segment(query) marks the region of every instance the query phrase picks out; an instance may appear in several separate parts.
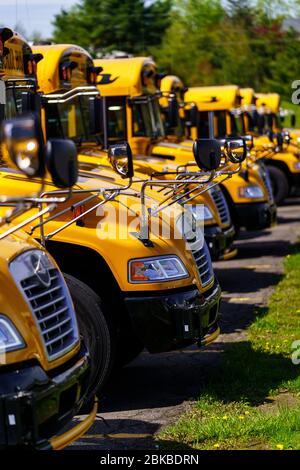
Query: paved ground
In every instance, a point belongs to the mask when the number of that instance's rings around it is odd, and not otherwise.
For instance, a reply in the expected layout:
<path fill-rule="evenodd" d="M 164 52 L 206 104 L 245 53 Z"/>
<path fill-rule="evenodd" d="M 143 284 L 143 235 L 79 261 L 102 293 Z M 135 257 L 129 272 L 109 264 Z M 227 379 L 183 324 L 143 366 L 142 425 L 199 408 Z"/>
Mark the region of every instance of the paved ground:
<path fill-rule="evenodd" d="M 300 235 L 300 198 L 295 198 L 279 209 L 279 224 L 274 229 L 262 232 L 242 233 L 237 245 L 239 249 L 238 257 L 234 260 L 215 263 L 215 269 L 223 290 L 222 322 L 221 326 L 223 334 L 210 347 L 200 352 L 195 346 L 183 351 L 168 353 L 152 356 L 145 352 L 121 372 L 111 385 L 106 397 L 104 397 L 100 405 L 101 413 L 88 434 L 75 443 L 69 448 L 106 450 L 119 449 L 156 449 L 156 444 L 152 436 L 163 427 L 174 422 L 187 409 L 201 390 L 201 384 L 212 374 L 217 373 L 225 344 L 242 340 L 245 334 L 244 330 L 251 320 L 255 306 L 265 305 L 273 288 L 281 278 L 283 257 L 288 254 L 291 244 L 295 242 Z"/>

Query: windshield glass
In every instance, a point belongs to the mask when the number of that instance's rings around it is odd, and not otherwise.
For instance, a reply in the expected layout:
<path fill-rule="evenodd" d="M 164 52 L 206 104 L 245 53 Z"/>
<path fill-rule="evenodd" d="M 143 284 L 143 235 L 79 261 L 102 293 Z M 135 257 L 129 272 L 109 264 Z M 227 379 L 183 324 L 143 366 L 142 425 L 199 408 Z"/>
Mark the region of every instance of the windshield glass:
<path fill-rule="evenodd" d="M 226 116 L 226 111 L 215 111 L 214 113 L 215 121 L 215 125 L 216 129 L 215 136 L 217 138 L 223 138 L 227 135 Z"/>
<path fill-rule="evenodd" d="M 108 144 L 113 144 L 118 142 L 127 140 L 126 112 L 126 97 L 106 97 L 105 100 L 107 123 L 107 130 Z"/>
<path fill-rule="evenodd" d="M 91 134 L 91 127 L 89 105 L 90 95 L 83 94 L 78 94 L 64 101 L 52 99 L 48 97 L 45 107 L 46 115 L 46 120 L 47 138 L 68 138 L 73 140 L 77 143 L 92 142 L 99 142 L 101 139 L 101 133 Z"/>
<path fill-rule="evenodd" d="M 158 99 L 155 99 L 151 100 L 153 111 L 154 119 L 154 123 L 155 133 L 157 137 L 164 137 L 165 133 L 164 134 L 164 129 L 162 120 L 161 116 L 161 112 L 159 104 Z"/>
<path fill-rule="evenodd" d="M 164 136 L 164 132 L 161 117 L 159 104 L 157 99 L 145 98 L 141 99 L 134 99 L 132 102 L 133 124 L 133 137 L 141 137 L 158 138 Z"/>
<path fill-rule="evenodd" d="M 208 111 L 200 111 L 198 114 L 198 137 L 201 138 L 208 138 L 210 137 L 209 126 L 209 122 Z"/>
<path fill-rule="evenodd" d="M 244 123 L 243 114 L 237 114 L 236 112 L 232 112 L 230 113 L 231 127 L 231 135 L 233 136 L 237 136 L 245 134 L 245 128 Z"/>
<path fill-rule="evenodd" d="M 12 81 L 6 82 L 6 88 L 5 95 L 6 93 L 5 116 L 6 119 L 11 119 L 15 117 L 24 112 L 22 103 L 22 99 L 23 93 L 30 93 L 35 94 L 35 86 L 22 80 L 22 86 Z"/>

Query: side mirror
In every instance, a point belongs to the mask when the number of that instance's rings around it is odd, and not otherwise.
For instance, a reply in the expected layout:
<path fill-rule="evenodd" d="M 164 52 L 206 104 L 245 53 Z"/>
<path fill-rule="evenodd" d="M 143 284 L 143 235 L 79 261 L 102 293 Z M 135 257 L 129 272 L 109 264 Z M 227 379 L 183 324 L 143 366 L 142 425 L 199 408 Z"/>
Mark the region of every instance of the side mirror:
<path fill-rule="evenodd" d="M 4 121 L 1 130 L 1 142 L 2 152 L 9 165 L 9 160 L 22 172 L 29 177 L 43 177 L 45 173 L 44 152 L 44 143 L 42 131 L 39 121 L 36 116 L 30 115 L 27 116 L 17 117 L 13 119 Z"/>
<path fill-rule="evenodd" d="M 247 150 L 249 151 L 253 149 L 254 145 L 254 140 L 252 135 L 243 135 L 242 138 L 246 144 Z"/>
<path fill-rule="evenodd" d="M 78 176 L 78 165 L 76 144 L 72 140 L 64 139 L 50 139 L 46 144 L 45 154 L 46 164 L 54 185 L 60 188 L 70 188 L 77 182 Z"/>
<path fill-rule="evenodd" d="M 173 97 L 173 95 L 168 98 L 168 106 L 166 109 L 166 117 L 167 123 L 166 123 L 168 128 L 173 128 L 177 127 L 178 123 L 179 111 L 179 107 L 178 102 L 175 95 Z"/>
<path fill-rule="evenodd" d="M 220 142 L 216 139 L 206 139 L 198 139 L 194 141 L 193 147 L 193 151 L 194 157 L 199 168 L 207 171 L 211 171 L 215 170 L 219 167 L 221 160 L 221 147 Z"/>
<path fill-rule="evenodd" d="M 97 96 L 95 97 L 91 97 L 89 100 L 89 113 L 90 127 L 90 131 L 91 135 L 94 135 L 102 132 L 104 119 L 103 118 L 103 101 L 101 97 Z"/>
<path fill-rule="evenodd" d="M 293 129 L 296 125 L 296 116 L 293 112 L 293 114 L 291 114 L 291 126 Z"/>
<path fill-rule="evenodd" d="M 186 126 L 190 128 L 193 127 L 197 127 L 198 125 L 198 109 L 197 105 L 193 104 L 187 109 L 185 109 L 185 122 Z"/>
<path fill-rule="evenodd" d="M 231 140 L 226 140 L 225 145 L 225 151 L 230 161 L 235 164 L 243 162 L 247 156 L 247 145 L 244 139 L 229 139 Z"/>
<path fill-rule="evenodd" d="M 123 178 L 132 178 L 134 174 L 133 167 L 133 163 L 132 152 L 130 146 L 127 142 L 122 142 L 124 143 L 119 143 L 111 145 L 108 149 L 108 158 L 114 170 Z"/>

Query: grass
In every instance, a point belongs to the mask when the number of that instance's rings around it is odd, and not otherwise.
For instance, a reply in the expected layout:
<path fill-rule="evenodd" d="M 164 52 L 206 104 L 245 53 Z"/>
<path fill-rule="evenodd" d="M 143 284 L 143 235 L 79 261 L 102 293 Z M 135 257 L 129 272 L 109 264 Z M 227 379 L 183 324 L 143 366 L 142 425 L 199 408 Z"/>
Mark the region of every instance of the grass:
<path fill-rule="evenodd" d="M 300 365 L 294 365 L 291 359 L 293 341 L 300 340 L 300 246 L 298 245 L 293 253 L 285 259 L 285 275 L 279 283 L 266 308 L 257 310 L 252 323 L 247 332 L 247 340 L 233 343 L 226 349 L 219 373 L 212 377 L 200 392 L 200 396 L 193 407 L 192 411 L 182 416 L 176 424 L 166 429 L 159 437 L 161 446 L 169 448 L 222 449 L 300 449 Z M 300 345 L 298 357 L 300 360 Z"/>

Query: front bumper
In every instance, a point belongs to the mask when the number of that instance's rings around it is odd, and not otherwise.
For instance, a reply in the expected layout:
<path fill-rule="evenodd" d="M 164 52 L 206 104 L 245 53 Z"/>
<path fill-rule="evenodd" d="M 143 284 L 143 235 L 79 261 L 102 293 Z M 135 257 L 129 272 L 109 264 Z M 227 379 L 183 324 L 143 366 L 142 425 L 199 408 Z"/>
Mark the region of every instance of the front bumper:
<path fill-rule="evenodd" d="M 67 366 L 62 366 L 53 372 L 46 373 L 38 364 L 27 364 L 12 370 L 7 366 L 1 367 L 0 382 L 0 447 L 21 446 L 40 449 L 49 449 L 61 447 L 72 442 L 74 436 L 78 437 L 79 431 L 83 433 L 88 422 L 80 423 L 80 430 L 76 427 L 59 437 L 57 435 L 63 432 L 65 426 L 69 425 L 74 415 L 77 414 L 84 401 L 89 379 L 89 356 L 83 345 L 76 357 L 69 361 Z M 95 411 L 90 411 L 92 416 Z"/>
<path fill-rule="evenodd" d="M 259 230 L 269 228 L 276 224 L 277 216 L 277 208 L 275 204 L 265 203 L 249 203 L 247 204 L 236 204 L 235 207 L 237 215 L 238 221 L 239 226 L 244 227 L 248 230 Z"/>
<path fill-rule="evenodd" d="M 150 353 L 158 353 L 182 348 L 197 342 L 201 345 L 202 341 L 210 331 L 216 329 L 218 324 L 221 290 L 216 279 L 213 287 L 203 294 L 196 288 L 187 290 L 169 293 L 160 293 L 146 297 L 128 297 L 124 299 L 134 328 L 138 336 Z"/>
<path fill-rule="evenodd" d="M 205 239 L 209 248 L 212 259 L 215 260 L 223 259 L 226 253 L 231 251 L 235 236 L 235 231 L 233 226 L 231 226 L 227 229 L 223 231 L 218 225 L 214 225 L 212 226 L 205 226 L 204 231 Z"/>

